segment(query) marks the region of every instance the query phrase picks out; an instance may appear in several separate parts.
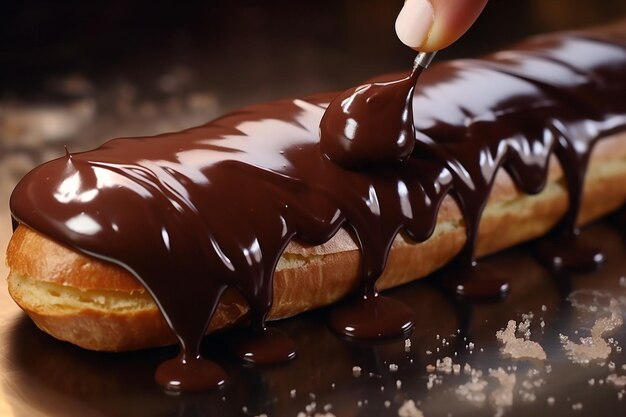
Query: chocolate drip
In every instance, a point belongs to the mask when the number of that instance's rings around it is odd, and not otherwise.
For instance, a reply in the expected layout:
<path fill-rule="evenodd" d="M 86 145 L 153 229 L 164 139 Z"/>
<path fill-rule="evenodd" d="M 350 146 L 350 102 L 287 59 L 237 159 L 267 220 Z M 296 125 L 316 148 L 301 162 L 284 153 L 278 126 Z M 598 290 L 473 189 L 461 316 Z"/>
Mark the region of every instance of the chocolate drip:
<path fill-rule="evenodd" d="M 256 364 L 271 365 L 285 362 L 295 357 L 297 348 L 294 342 L 283 332 L 277 329 L 264 329 L 261 331 L 253 331 L 243 335 L 236 340 L 234 348 L 237 357 L 247 363 L 252 364 Z"/>
<path fill-rule="evenodd" d="M 511 51 L 480 59 L 438 64 L 422 74 L 412 102 L 416 135 L 412 156 L 398 166 L 356 171 L 342 169 L 323 155 L 318 144 L 318 125 L 333 94 L 250 106 L 193 129 L 154 137 L 112 140 L 94 151 L 69 155 L 36 168 L 19 183 L 10 200 L 15 219 L 75 249 L 125 267 L 147 287 L 182 346 L 179 358 L 162 365 L 157 374 L 158 382 L 169 388 L 200 388 L 190 366 L 209 376 L 214 386 L 222 382 L 220 371 L 200 357 L 198 346 L 224 289 L 235 288 L 250 304 L 255 332 L 265 332 L 265 319 L 272 304 L 272 274 L 283 251 L 292 238 L 317 245 L 331 238 L 342 225 L 352 230 L 361 250 L 362 294 L 376 297 L 375 280 L 383 272 L 392 242 L 401 230 L 414 241 L 424 241 L 433 233 L 440 204 L 448 193 L 457 201 L 465 221 L 468 241 L 459 257 L 459 265 L 471 268 L 479 221 L 499 167 L 504 168 L 523 191 L 537 193 L 545 186 L 550 154 L 555 153 L 563 165 L 572 203 L 561 227 L 568 231 L 575 227 L 582 181 L 591 149 L 598 138 L 626 128 L 626 84 L 622 76 L 626 63 L 626 39 L 596 39 L 580 33 L 539 37 Z"/>
<path fill-rule="evenodd" d="M 385 82 L 373 82 L 350 89 L 340 94 L 331 101 L 320 122 L 320 148 L 334 162 L 346 168 L 361 168 L 393 164 L 409 159 L 415 144 L 415 135 L 412 112 L 412 98 L 416 82 L 423 68 L 416 65 L 410 75 L 402 79 Z"/>
<path fill-rule="evenodd" d="M 510 289 L 510 283 L 497 269 L 475 261 L 469 265 L 464 265 L 458 266 L 448 269 L 442 279 L 443 286 L 449 291 L 459 296 L 471 299 L 483 299 L 503 297 L 507 295 Z"/>
<path fill-rule="evenodd" d="M 155 380 L 163 387 L 168 390 L 175 391 L 206 391 L 221 386 L 225 383 L 227 376 L 220 366 L 213 362 L 202 358 L 198 355 L 194 356 L 189 356 L 185 349 L 181 349 L 181 353 L 175 358 L 163 362 L 157 369 L 155 373 Z"/>
<path fill-rule="evenodd" d="M 363 339 L 389 338 L 409 332 L 414 326 L 414 317 L 411 309 L 399 301 L 374 293 L 360 297 L 350 303 L 335 308 L 330 317 L 330 326 L 335 332 L 348 338 Z"/>
<path fill-rule="evenodd" d="M 320 122 L 320 150 L 333 162 L 347 169 L 377 168 L 382 170 L 393 169 L 393 165 L 404 161 L 409 158 L 415 145 L 415 136 L 412 100 L 416 82 L 424 68 L 416 64 L 409 76 L 396 80 L 369 83 L 352 88 L 338 95 L 330 102 Z M 413 327 L 414 318 L 409 308 L 401 303 L 378 295 L 375 285 L 383 270 L 384 263 L 380 263 L 373 269 L 363 270 L 362 291 L 358 292 L 356 299 L 334 310 L 330 317 L 330 326 L 336 332 L 351 338 L 375 338 L 396 336 L 410 331 Z M 390 241 L 388 239 L 384 253 L 388 253 Z M 391 230 L 394 235 L 398 230 Z"/>
<path fill-rule="evenodd" d="M 558 272 L 575 270 L 579 271 L 592 270 L 602 264 L 604 260 L 604 253 L 598 249 L 596 242 L 590 242 L 579 235 L 578 230 L 576 230 L 576 234 L 572 234 L 567 229 L 565 233 L 557 234 L 540 240 L 535 246 L 535 253 L 537 258 L 544 264 L 550 267 L 553 271 Z"/>

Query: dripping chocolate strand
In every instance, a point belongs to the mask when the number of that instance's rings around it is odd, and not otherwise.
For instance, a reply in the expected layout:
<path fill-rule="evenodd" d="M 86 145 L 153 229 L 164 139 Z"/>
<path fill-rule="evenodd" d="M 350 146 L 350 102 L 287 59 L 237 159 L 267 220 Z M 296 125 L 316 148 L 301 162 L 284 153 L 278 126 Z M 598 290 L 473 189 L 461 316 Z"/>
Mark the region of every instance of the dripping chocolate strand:
<path fill-rule="evenodd" d="M 409 75 L 396 80 L 367 83 L 347 90 L 337 95 L 329 104 L 320 122 L 320 149 L 333 162 L 347 169 L 361 169 L 385 166 L 392 166 L 407 160 L 410 156 L 415 145 L 415 133 L 412 100 L 416 83 L 421 73 L 432 62 L 435 52 L 419 53 L 415 59 L 413 68 Z"/>
<path fill-rule="evenodd" d="M 584 181 L 591 151 L 588 147 L 590 144 L 583 141 L 576 143 L 576 133 L 562 132 L 559 128 L 558 135 L 559 140 L 555 150 L 555 154 L 561 163 L 564 173 L 568 190 L 568 209 L 564 217 L 549 237 L 540 240 L 535 246 L 535 253 L 541 261 L 555 271 L 568 270 L 588 270 L 600 265 L 604 259 L 604 253 L 598 249 L 596 245 L 581 238 L 579 229 L 577 225 L 577 220 L 581 205 Z"/>
<path fill-rule="evenodd" d="M 340 94 L 330 102 L 320 122 L 320 149 L 332 162 L 346 169 L 397 169 L 397 165 L 406 161 L 412 153 L 416 141 L 413 117 L 413 92 L 419 76 L 432 60 L 434 53 L 419 53 L 409 76 L 396 80 L 369 83 L 352 88 Z M 355 223 L 351 224 L 362 248 L 361 267 L 361 284 L 355 295 L 355 299 L 333 310 L 330 316 L 330 326 L 337 333 L 353 338 L 366 339 L 396 336 L 406 333 L 413 328 L 414 319 L 410 308 L 395 300 L 380 296 L 375 286 L 386 265 L 388 254 L 396 235 L 403 226 L 395 218 L 393 223 L 381 225 L 378 234 L 373 236 L 361 233 L 368 225 Z M 380 217 L 380 200 L 387 201 L 395 197 L 378 196 L 375 188 L 368 196 L 368 208 Z M 399 182 L 400 192 L 408 191 L 405 183 Z M 356 222 L 358 216 L 348 216 Z"/>
<path fill-rule="evenodd" d="M 9 202 L 15 220 L 83 253 L 120 265 L 135 275 L 152 295 L 178 339 L 181 350 L 179 357 L 165 364 L 156 372 L 159 383 L 171 389 L 202 389 L 223 384 L 224 372 L 200 356 L 199 343 L 225 289 L 237 292 L 248 302 L 259 338 L 251 346 L 275 336 L 266 337 L 265 318 L 272 304 L 272 274 L 284 249 L 292 238 L 314 245 L 328 241 L 342 226 L 353 230 L 363 258 L 363 273 L 371 279 L 365 291 L 375 295 L 375 280 L 384 269 L 387 253 L 398 232 L 402 231 L 414 241 L 425 241 L 433 233 L 441 201 L 449 194 L 457 200 L 465 219 L 468 240 L 460 259 L 461 265 L 471 264 L 480 217 L 498 168 L 504 168 L 523 191 L 538 192 L 543 188 L 550 154 L 561 148 L 577 150 L 583 158 L 560 157 L 567 176 L 584 177 L 587 159 L 596 140 L 610 133 L 626 129 L 626 83 L 622 80 L 626 61 L 626 38 L 591 39 L 574 33 L 540 37 L 519 46 L 514 52 L 496 54 L 483 60 L 458 61 L 436 65 L 421 75 L 412 102 L 416 138 L 411 156 L 400 164 L 354 171 L 336 165 L 320 152 L 318 125 L 333 94 L 261 104 L 245 108 L 200 127 L 154 137 L 112 140 L 96 150 L 54 160 L 33 170 L 17 186 Z M 588 109 L 566 98 L 582 97 L 591 104 Z M 386 77 L 375 82 L 403 79 L 407 74 Z M 578 208 L 572 205 L 568 216 L 576 218 Z M 363 315 L 377 310 L 365 304 Z M 570 193 L 576 194 L 576 185 L 570 185 Z"/>

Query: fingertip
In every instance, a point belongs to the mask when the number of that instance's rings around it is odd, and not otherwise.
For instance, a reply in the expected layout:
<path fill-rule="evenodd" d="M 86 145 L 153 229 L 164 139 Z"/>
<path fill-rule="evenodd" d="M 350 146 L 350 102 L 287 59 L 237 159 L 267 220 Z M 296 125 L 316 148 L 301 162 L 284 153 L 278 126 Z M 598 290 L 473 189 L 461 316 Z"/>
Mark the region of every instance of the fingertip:
<path fill-rule="evenodd" d="M 395 26 L 397 35 L 402 42 L 413 49 L 424 52 L 430 52 L 442 49 L 457 41 L 474 23 L 485 7 L 489 0 L 406 0 L 396 20 Z"/>
<path fill-rule="evenodd" d="M 453 1 L 445 0 L 432 0 L 435 18 L 430 33 L 428 37 L 420 48 L 421 51 L 429 51 L 443 49 L 458 40 L 474 23 L 482 12 L 488 0 L 457 0 Z"/>
<path fill-rule="evenodd" d="M 406 0 L 395 22 L 395 28 L 398 38 L 406 45 L 414 49 L 421 49 L 421 46 L 427 42 L 434 23 L 434 12 L 432 4 L 429 0 Z"/>

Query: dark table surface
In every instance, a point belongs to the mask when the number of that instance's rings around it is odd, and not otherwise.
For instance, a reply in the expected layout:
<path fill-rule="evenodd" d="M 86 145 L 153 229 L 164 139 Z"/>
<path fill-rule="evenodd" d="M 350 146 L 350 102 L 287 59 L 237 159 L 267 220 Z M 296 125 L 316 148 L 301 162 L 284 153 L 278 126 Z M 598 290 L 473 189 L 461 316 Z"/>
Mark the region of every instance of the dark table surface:
<path fill-rule="evenodd" d="M 596 272 L 555 276 L 535 262 L 524 247 L 488 259 L 512 277 L 512 291 L 508 299 L 474 304 L 453 299 L 437 286 L 437 276 L 388 292 L 416 309 L 417 324 L 408 349 L 403 339 L 372 345 L 344 341 L 331 334 L 325 324 L 325 311 L 312 312 L 277 324 L 301 346 L 297 358 L 288 365 L 269 368 L 248 368 L 226 358 L 223 362 L 232 378 L 225 388 L 214 392 L 173 396 L 160 391 L 151 377 L 158 362 L 175 352 L 169 348 L 122 354 L 104 354 L 85 351 L 55 340 L 40 332 L 17 308 L 4 289 L 0 291 L 0 416 L 230 416 L 240 415 L 297 416 L 299 412 L 330 412 L 337 416 L 396 416 L 405 401 L 414 400 L 425 416 L 506 415 L 623 415 L 626 409 L 620 388 L 605 380 L 610 374 L 625 375 L 626 354 L 619 347 L 626 344 L 626 327 L 622 326 L 609 336 L 614 342 L 610 359 L 585 365 L 571 363 L 560 344 L 559 334 L 584 338 L 596 319 L 607 316 L 610 300 L 626 310 L 626 249 L 623 228 L 608 220 L 584 230 L 588 238 L 598 241 L 608 253 L 606 265 Z M 64 144 L 74 151 L 89 148 L 112 136 L 150 134 L 199 124 L 243 103 L 347 87 L 379 72 L 404 69 L 414 55 L 394 40 L 393 20 L 401 2 L 392 7 L 384 1 L 238 2 L 126 2 L 112 0 L 89 2 L 16 2 L 0 13 L 0 186 L 0 248 L 3 252 L 11 233 L 7 201 L 14 183 L 34 165 L 62 154 Z M 598 24 L 626 14 L 624 2 L 546 1 L 509 2 L 493 0 L 479 22 L 461 42 L 437 58 L 444 59 L 490 51 L 533 33 Z M 547 352 L 547 362 L 504 358 L 494 333 L 528 312 L 534 313 L 531 339 L 540 342 Z M 481 405 L 465 401 L 455 391 L 471 377 L 437 372 L 438 380 L 429 390 L 427 366 L 446 356 L 483 372 L 486 399 Z M 487 371 L 501 366 L 516 376 L 512 407 L 497 408 L 489 398 L 500 385 Z M 204 345 L 210 355 L 220 355 L 220 337 L 212 337 Z M 7 276 L 6 267 L 0 262 L 0 275 Z M 361 376 L 354 376 L 353 367 L 361 367 Z"/>

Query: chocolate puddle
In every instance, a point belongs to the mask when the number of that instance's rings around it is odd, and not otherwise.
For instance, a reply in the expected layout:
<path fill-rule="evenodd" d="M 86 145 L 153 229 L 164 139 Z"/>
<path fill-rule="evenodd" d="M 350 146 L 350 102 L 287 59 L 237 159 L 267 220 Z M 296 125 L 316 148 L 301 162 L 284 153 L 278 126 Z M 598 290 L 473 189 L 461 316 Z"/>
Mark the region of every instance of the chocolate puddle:
<path fill-rule="evenodd" d="M 442 280 L 442 284 L 449 292 L 472 299 L 498 298 L 506 296 L 510 290 L 510 284 L 507 278 L 496 268 L 475 261 L 469 265 L 453 266 L 445 271 Z"/>
<path fill-rule="evenodd" d="M 516 49 L 484 58 L 438 64 L 422 74 L 412 103 L 416 137 L 411 157 L 397 166 L 355 171 L 345 170 L 327 159 L 318 146 L 318 125 L 333 94 L 249 106 L 194 129 L 147 138 L 115 139 L 93 151 L 69 155 L 36 168 L 19 183 L 10 199 L 13 218 L 79 251 L 120 265 L 135 275 L 149 290 L 178 339 L 182 354 L 158 368 L 157 381 L 168 389 L 203 389 L 223 383 L 224 375 L 218 366 L 200 357 L 198 346 L 223 291 L 232 286 L 250 303 L 254 332 L 266 332 L 265 319 L 272 304 L 272 274 L 284 249 L 292 238 L 316 245 L 330 239 L 342 225 L 353 230 L 361 250 L 363 283 L 360 294 L 375 295 L 375 281 L 383 271 L 391 243 L 400 230 L 418 242 L 428 239 L 435 226 L 438 208 L 448 193 L 458 202 L 467 228 L 467 242 L 456 263 L 465 269 L 476 266 L 473 254 L 479 221 L 499 167 L 506 169 L 521 190 L 536 194 L 545 186 L 549 157 L 554 152 L 563 166 L 570 195 L 570 208 L 558 230 L 573 235 L 588 158 L 596 140 L 626 128 L 626 84 L 622 75 L 626 64 L 626 40 L 572 33 L 534 38 Z"/>

